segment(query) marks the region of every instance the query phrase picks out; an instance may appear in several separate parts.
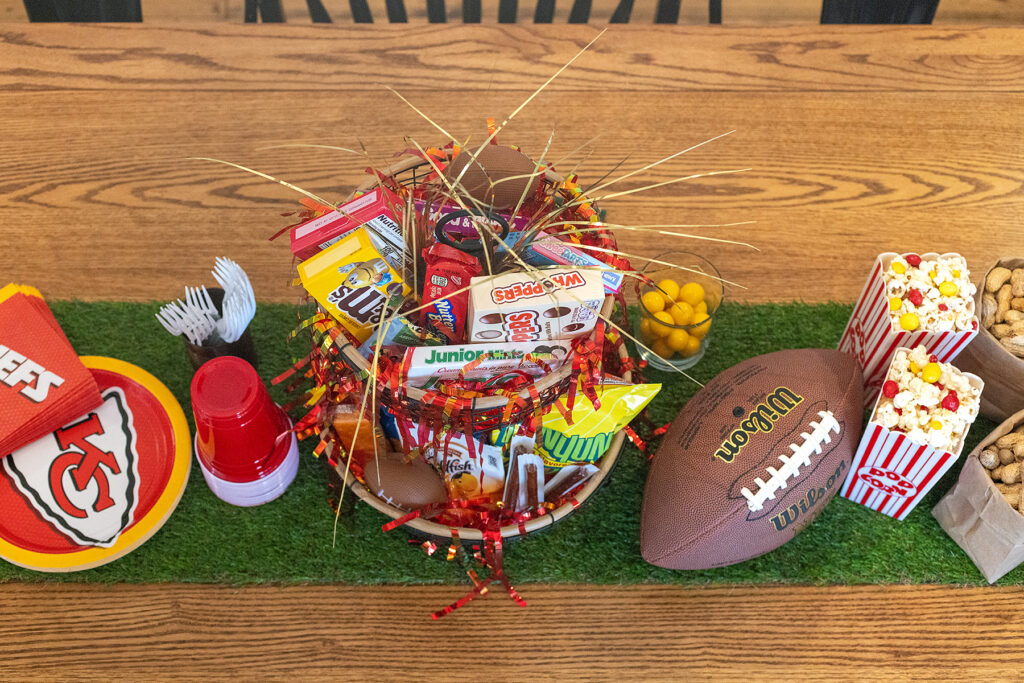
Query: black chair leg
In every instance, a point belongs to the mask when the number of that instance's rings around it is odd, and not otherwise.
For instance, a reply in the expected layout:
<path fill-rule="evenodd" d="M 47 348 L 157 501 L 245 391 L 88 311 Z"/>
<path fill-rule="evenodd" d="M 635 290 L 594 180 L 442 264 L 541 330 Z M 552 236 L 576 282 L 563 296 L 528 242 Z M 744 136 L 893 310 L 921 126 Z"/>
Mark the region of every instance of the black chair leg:
<path fill-rule="evenodd" d="M 681 2 L 678 0 L 658 0 L 657 9 L 655 19 L 655 23 L 660 24 L 674 24 L 678 23 Z"/>
<path fill-rule="evenodd" d="M 24 0 L 24 4 L 29 20 L 33 22 L 142 22 L 141 0 Z"/>
<path fill-rule="evenodd" d="M 518 0 L 499 0 L 498 17 L 498 23 L 517 23 L 518 6 Z"/>
<path fill-rule="evenodd" d="M 404 4 L 404 0 L 385 0 L 386 9 L 388 17 L 389 23 L 407 23 L 408 20 Z"/>
<path fill-rule="evenodd" d="M 722 0 L 709 0 L 709 24 L 722 24 Z"/>
<path fill-rule="evenodd" d="M 555 6 L 555 0 L 537 0 L 534 17 L 534 23 L 539 24 L 549 24 L 553 22 Z"/>
<path fill-rule="evenodd" d="M 591 0 L 575 0 L 571 9 L 568 21 L 571 24 L 584 24 L 589 21 L 591 9 Z"/>
<path fill-rule="evenodd" d="M 939 0 L 822 0 L 821 24 L 932 24 Z"/>
<path fill-rule="evenodd" d="M 633 0 L 620 0 L 620 1 L 613 12 L 609 23 L 629 23 L 630 18 L 633 7 Z"/>
<path fill-rule="evenodd" d="M 431 23 L 446 23 L 447 19 L 446 13 L 445 0 L 427 0 L 426 4 L 427 8 L 428 22 Z"/>
<path fill-rule="evenodd" d="M 373 23 L 373 19 L 367 0 L 349 0 L 350 8 L 354 23 Z"/>
<path fill-rule="evenodd" d="M 481 23 L 482 15 L 481 0 L 463 0 L 462 4 L 463 12 L 463 19 L 464 23 Z"/>
<path fill-rule="evenodd" d="M 306 0 L 311 19 L 313 23 L 332 23 L 332 19 L 324 6 L 320 0 Z"/>

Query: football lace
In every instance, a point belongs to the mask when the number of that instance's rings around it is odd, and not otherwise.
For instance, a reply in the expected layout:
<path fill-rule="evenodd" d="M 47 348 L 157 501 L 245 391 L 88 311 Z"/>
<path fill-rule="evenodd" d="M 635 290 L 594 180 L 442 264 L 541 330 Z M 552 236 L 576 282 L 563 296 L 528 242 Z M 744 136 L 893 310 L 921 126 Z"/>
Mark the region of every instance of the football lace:
<path fill-rule="evenodd" d="M 740 491 L 747 500 L 750 511 L 756 512 L 762 509 L 766 500 L 774 500 L 776 492 L 787 487 L 787 479 L 798 477 L 801 466 L 810 466 L 810 454 L 820 454 L 823 446 L 831 443 L 833 433 L 838 434 L 841 427 L 831 411 L 819 411 L 820 422 L 810 421 L 811 433 L 801 432 L 802 443 L 798 444 L 794 443 L 789 446 L 792 451 L 790 456 L 783 455 L 777 456 L 783 465 L 777 469 L 770 466 L 765 469 L 771 475 L 767 482 L 757 477 L 754 482 L 758 491 L 754 494 L 746 487 Z"/>

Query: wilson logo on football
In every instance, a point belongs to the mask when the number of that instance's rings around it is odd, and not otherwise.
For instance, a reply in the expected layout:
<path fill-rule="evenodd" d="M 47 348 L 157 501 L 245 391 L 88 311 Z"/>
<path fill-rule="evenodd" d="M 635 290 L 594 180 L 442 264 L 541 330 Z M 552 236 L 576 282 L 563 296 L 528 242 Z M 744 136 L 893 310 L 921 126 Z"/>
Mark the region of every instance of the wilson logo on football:
<path fill-rule="evenodd" d="M 587 283 L 578 271 L 559 272 L 540 279 L 532 279 L 493 289 L 490 294 L 493 302 L 498 304 L 509 303 L 541 296 L 557 289 L 570 289 L 583 286 Z"/>
<path fill-rule="evenodd" d="M 131 523 L 138 500 L 139 484 L 135 431 L 132 413 L 120 388 L 112 387 L 103 392 L 103 403 L 97 410 L 5 458 L 3 465 L 25 499 L 53 528 L 79 545 L 110 547 Z"/>

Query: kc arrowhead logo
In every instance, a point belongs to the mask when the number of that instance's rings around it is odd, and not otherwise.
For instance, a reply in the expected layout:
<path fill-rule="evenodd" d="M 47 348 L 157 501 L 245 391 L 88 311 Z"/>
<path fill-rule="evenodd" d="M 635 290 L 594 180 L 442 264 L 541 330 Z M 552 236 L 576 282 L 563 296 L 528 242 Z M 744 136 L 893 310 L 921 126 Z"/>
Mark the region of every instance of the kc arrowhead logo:
<path fill-rule="evenodd" d="M 132 524 L 139 493 L 137 442 L 133 416 L 121 388 L 111 387 L 104 391 L 102 406 L 84 417 L 17 451 L 3 460 L 4 467 L 30 506 L 56 530 L 79 545 L 105 547 L 113 546 L 122 532 Z"/>

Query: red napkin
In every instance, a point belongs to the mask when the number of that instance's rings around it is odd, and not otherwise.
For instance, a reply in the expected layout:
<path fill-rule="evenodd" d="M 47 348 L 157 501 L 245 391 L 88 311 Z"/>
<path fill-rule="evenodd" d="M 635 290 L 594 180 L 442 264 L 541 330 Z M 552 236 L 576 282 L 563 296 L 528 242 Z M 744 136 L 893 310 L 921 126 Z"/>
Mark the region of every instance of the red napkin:
<path fill-rule="evenodd" d="M 98 388 L 92 374 L 81 362 L 39 292 L 35 288 L 10 284 L 0 289 L 0 458 L 100 406 L 102 402 Z"/>

